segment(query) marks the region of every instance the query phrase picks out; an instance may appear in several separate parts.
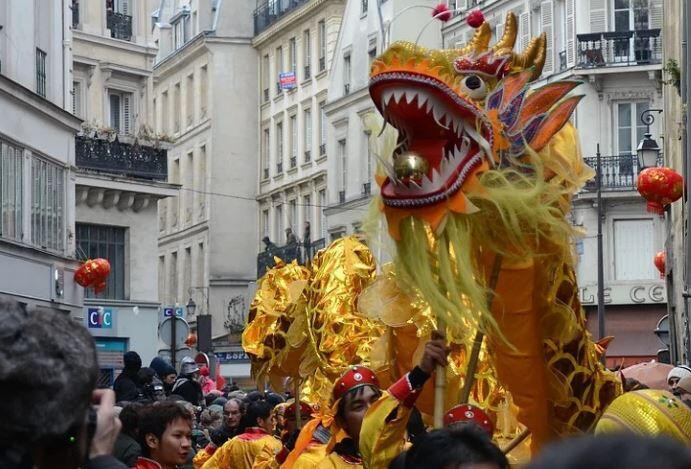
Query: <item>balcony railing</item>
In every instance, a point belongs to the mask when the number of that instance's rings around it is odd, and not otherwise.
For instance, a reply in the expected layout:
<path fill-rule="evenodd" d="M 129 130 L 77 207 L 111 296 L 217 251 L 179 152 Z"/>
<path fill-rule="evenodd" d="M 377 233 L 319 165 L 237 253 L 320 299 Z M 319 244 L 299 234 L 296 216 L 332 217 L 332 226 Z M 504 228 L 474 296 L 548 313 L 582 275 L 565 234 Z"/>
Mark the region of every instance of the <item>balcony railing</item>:
<path fill-rule="evenodd" d="M 371 183 L 369 182 L 365 183 L 363 183 L 363 185 L 362 194 L 365 196 L 369 196 L 371 193 Z"/>
<path fill-rule="evenodd" d="M 291 169 L 296 167 L 297 165 L 297 157 L 298 156 L 294 155 L 290 157 L 290 161 L 289 161 Z"/>
<path fill-rule="evenodd" d="M 344 95 L 348 95 L 350 92 L 350 84 L 348 83 L 346 84 L 344 84 Z"/>
<path fill-rule="evenodd" d="M 340 191 L 339 192 L 339 203 L 344 204 L 346 200 L 346 194 L 344 190 Z"/>
<path fill-rule="evenodd" d="M 282 174 L 283 170 L 283 164 L 282 162 L 278 162 L 276 166 L 277 174 Z"/>
<path fill-rule="evenodd" d="M 639 172 L 639 164 L 636 154 L 621 154 L 623 155 L 605 156 L 601 156 L 602 188 L 603 191 L 631 191 L 636 190 L 637 177 Z M 597 179 L 593 178 L 585 184 L 584 191 L 597 191 Z M 583 161 L 595 171 L 597 171 L 597 157 L 586 157 Z M 657 164 L 661 165 L 663 161 L 663 157 L 659 155 Z"/>
<path fill-rule="evenodd" d="M 304 68 L 304 79 L 306 80 L 310 78 L 311 74 L 311 70 L 309 65 L 306 65 Z"/>
<path fill-rule="evenodd" d="M 282 90 L 280 82 L 276 82 L 276 95 L 279 96 L 281 95 L 283 90 Z"/>
<path fill-rule="evenodd" d="M 77 136 L 75 141 L 76 163 L 77 167 L 87 169 L 145 179 L 166 181 L 167 177 L 167 153 L 165 149 L 119 142 L 116 137 L 115 141 L 85 136 Z"/>
<path fill-rule="evenodd" d="M 72 27 L 73 29 L 77 29 L 79 25 L 79 2 L 75 0 L 73 0 L 71 5 L 72 15 Z"/>
<path fill-rule="evenodd" d="M 254 22 L 254 34 L 257 35 L 278 21 L 283 17 L 300 6 L 309 2 L 311 0 L 263 0 L 258 8 L 253 12 Z"/>
<path fill-rule="evenodd" d="M 304 161 L 305 163 L 310 162 L 311 158 L 311 152 L 310 150 L 306 150 L 304 153 Z"/>
<path fill-rule="evenodd" d="M 305 264 L 312 259 L 319 250 L 325 248 L 325 239 L 321 238 L 312 242 L 291 244 L 278 247 L 279 246 L 272 245 L 265 250 L 257 255 L 257 277 L 259 278 L 264 275 L 267 270 L 275 265 L 274 257 L 277 257 L 287 263 L 297 260 L 301 264 Z"/>
<path fill-rule="evenodd" d="M 325 70 L 325 57 L 320 57 L 319 60 L 319 70 L 320 72 Z"/>
<path fill-rule="evenodd" d="M 264 180 L 269 179 L 269 168 L 263 168 L 263 178 Z"/>
<path fill-rule="evenodd" d="M 658 64 L 662 61 L 662 38 L 660 29 L 594 33 L 577 35 L 578 42 L 577 55 L 577 68 L 591 68 L 611 66 L 640 65 Z"/>
<path fill-rule="evenodd" d="M 320 156 L 324 156 L 326 153 L 326 145 L 325 143 L 321 143 L 319 147 L 319 154 Z"/>
<path fill-rule="evenodd" d="M 112 38 L 130 41 L 132 36 L 132 16 L 127 15 L 111 11 L 107 11 L 107 27 L 111 32 L 111 36 Z"/>
<path fill-rule="evenodd" d="M 264 102 L 268 102 L 269 100 L 269 89 L 267 88 L 266 87 L 263 91 L 263 98 Z"/>

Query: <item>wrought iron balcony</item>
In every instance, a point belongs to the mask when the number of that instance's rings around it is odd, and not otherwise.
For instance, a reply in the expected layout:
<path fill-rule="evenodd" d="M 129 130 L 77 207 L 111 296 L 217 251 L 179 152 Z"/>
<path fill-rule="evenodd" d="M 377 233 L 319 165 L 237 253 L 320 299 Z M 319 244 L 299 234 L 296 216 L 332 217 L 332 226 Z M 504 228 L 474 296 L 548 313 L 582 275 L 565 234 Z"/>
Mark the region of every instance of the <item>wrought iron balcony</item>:
<path fill-rule="evenodd" d="M 320 72 L 325 70 L 325 57 L 320 57 L 319 60 L 319 70 Z"/>
<path fill-rule="evenodd" d="M 339 203 L 344 204 L 346 200 L 346 194 L 345 190 L 341 190 L 343 191 L 339 191 Z"/>
<path fill-rule="evenodd" d="M 324 156 L 326 153 L 326 145 L 325 143 L 321 143 L 319 147 L 319 154 L 320 156 Z"/>
<path fill-rule="evenodd" d="M 306 150 L 304 153 L 304 162 L 306 163 L 310 161 L 311 159 L 311 152 L 310 150 Z"/>
<path fill-rule="evenodd" d="M 639 171 L 639 166 L 638 159 L 636 154 L 621 154 L 623 155 L 605 156 L 601 156 L 602 188 L 603 191 L 631 191 L 636 190 L 637 178 Z M 595 177 L 586 183 L 583 191 L 597 191 L 597 182 Z M 597 157 L 586 157 L 583 161 L 595 171 L 597 171 Z M 660 155 L 657 162 L 658 166 L 662 165 L 663 161 L 662 155 Z"/>
<path fill-rule="evenodd" d="M 306 80 L 310 78 L 311 76 L 311 70 L 309 65 L 306 65 L 304 68 L 304 79 Z"/>
<path fill-rule="evenodd" d="M 647 29 L 646 30 L 624 31 L 583 34 L 577 35 L 578 44 L 577 51 L 577 68 L 592 68 L 612 66 L 641 65 L 658 64 L 662 61 L 662 38 L 660 29 Z"/>
<path fill-rule="evenodd" d="M 111 36 L 112 38 L 130 41 L 132 36 L 132 16 L 111 11 L 107 11 L 107 27 L 111 32 Z"/>
<path fill-rule="evenodd" d="M 269 100 L 269 89 L 267 88 L 266 87 L 263 91 L 263 98 L 264 102 L 268 102 Z"/>
<path fill-rule="evenodd" d="M 257 277 L 259 278 L 265 274 L 267 270 L 275 265 L 274 257 L 277 257 L 287 263 L 297 260 L 299 264 L 305 264 L 311 260 L 319 250 L 325 248 L 325 239 L 321 238 L 312 242 L 288 244 L 280 247 L 271 244 L 262 252 L 257 255 Z"/>
<path fill-rule="evenodd" d="M 291 169 L 296 167 L 297 165 L 297 157 L 298 156 L 295 155 L 291 156 L 289 161 Z"/>
<path fill-rule="evenodd" d="M 346 84 L 344 84 L 344 95 L 348 95 L 350 92 L 350 84 L 348 83 Z"/>
<path fill-rule="evenodd" d="M 269 168 L 263 168 L 263 178 L 264 180 L 269 179 Z"/>
<path fill-rule="evenodd" d="M 253 14 L 254 20 L 254 34 L 257 35 L 278 21 L 283 17 L 302 5 L 309 3 L 310 0 L 263 0 L 258 8 L 256 8 Z"/>
<path fill-rule="evenodd" d="M 276 95 L 279 96 L 281 95 L 283 90 L 282 90 L 280 82 L 276 82 Z"/>
<path fill-rule="evenodd" d="M 72 28 L 74 29 L 78 29 L 80 16 L 79 18 L 79 2 L 75 0 L 73 0 L 71 4 L 72 16 Z"/>
<path fill-rule="evenodd" d="M 369 182 L 365 183 L 363 183 L 363 185 L 362 194 L 365 196 L 369 196 L 371 193 L 371 183 Z"/>
<path fill-rule="evenodd" d="M 75 141 L 76 161 L 76 167 L 113 174 L 120 174 L 126 176 L 152 180 L 167 181 L 167 153 L 165 149 L 119 142 L 116 137 L 115 141 L 86 136 L 77 136 Z"/>
<path fill-rule="evenodd" d="M 283 170 L 283 164 L 281 160 L 280 162 L 278 162 L 276 166 L 277 174 L 282 174 Z"/>

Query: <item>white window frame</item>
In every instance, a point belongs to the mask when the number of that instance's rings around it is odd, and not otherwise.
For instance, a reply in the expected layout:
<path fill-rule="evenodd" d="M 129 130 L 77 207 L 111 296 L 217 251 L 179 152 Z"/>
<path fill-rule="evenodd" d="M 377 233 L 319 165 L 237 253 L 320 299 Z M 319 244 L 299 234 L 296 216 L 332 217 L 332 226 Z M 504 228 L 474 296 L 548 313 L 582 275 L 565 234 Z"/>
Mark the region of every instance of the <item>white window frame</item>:
<path fill-rule="evenodd" d="M 318 29 L 319 51 L 319 72 L 326 70 L 326 33 L 325 20 L 320 20 L 318 23 Z"/>
<path fill-rule="evenodd" d="M 136 93 L 129 90 L 124 90 L 116 88 L 108 88 L 108 110 L 109 126 L 121 134 L 130 134 L 134 133 L 134 113 Z M 120 125 L 116 125 L 113 121 L 112 102 L 111 96 L 118 96 L 119 100 L 118 118 Z M 129 113 L 127 112 L 126 105 L 126 100 L 129 100 Z"/>
<path fill-rule="evenodd" d="M 65 191 L 67 168 L 34 154 L 33 153 L 31 161 L 31 244 L 40 248 L 61 253 L 65 252 L 66 195 Z"/>
<path fill-rule="evenodd" d="M 303 127 L 304 131 L 303 136 L 304 140 L 303 141 L 305 156 L 306 161 L 307 152 L 310 152 L 310 161 L 313 156 L 312 153 L 312 115 L 312 111 L 311 107 L 303 109 Z"/>
<path fill-rule="evenodd" d="M 24 198 L 25 174 L 24 148 L 0 138 L 0 237 L 20 241 L 24 240 L 24 224 L 25 202 Z"/>

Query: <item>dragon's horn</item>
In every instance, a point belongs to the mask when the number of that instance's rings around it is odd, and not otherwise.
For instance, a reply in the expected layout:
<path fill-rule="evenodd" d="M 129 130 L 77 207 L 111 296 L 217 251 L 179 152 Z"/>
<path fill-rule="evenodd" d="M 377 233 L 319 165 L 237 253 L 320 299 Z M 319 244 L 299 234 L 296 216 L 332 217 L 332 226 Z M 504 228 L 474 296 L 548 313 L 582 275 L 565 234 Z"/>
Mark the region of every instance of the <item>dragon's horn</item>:
<path fill-rule="evenodd" d="M 492 31 L 488 23 L 484 22 L 480 27 L 478 27 L 472 39 L 468 44 L 465 49 L 471 52 L 481 53 L 487 50 L 492 35 Z"/>
<path fill-rule="evenodd" d="M 510 54 L 513 50 L 517 36 L 517 23 L 515 14 L 511 12 L 507 14 L 504 27 L 504 32 L 502 37 L 495 45 L 492 49 L 497 54 L 505 53 Z"/>
<path fill-rule="evenodd" d="M 531 40 L 527 48 L 521 54 L 514 54 L 512 64 L 512 68 L 515 70 L 522 70 L 530 67 L 534 67 L 534 73 L 532 79 L 537 79 L 541 75 L 546 56 L 546 34 L 542 33 L 541 35 Z"/>

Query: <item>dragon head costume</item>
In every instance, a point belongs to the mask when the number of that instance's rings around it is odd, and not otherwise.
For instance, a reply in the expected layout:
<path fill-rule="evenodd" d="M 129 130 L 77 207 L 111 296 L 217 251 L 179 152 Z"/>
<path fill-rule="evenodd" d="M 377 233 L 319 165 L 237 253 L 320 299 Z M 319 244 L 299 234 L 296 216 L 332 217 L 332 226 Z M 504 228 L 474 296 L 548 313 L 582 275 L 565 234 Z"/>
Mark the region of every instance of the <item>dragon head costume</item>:
<path fill-rule="evenodd" d="M 617 379 L 602 368 L 587 331 L 578 295 L 572 251 L 573 229 L 566 219 L 572 196 L 593 173 L 581 160 L 576 132 L 568 122 L 581 96 L 569 96 L 579 81 L 556 81 L 531 90 L 545 63 L 546 36 L 535 37 L 521 53 L 514 52 L 517 30 L 516 16 L 510 12 L 506 17 L 503 37 L 490 47 L 491 27 L 483 22 L 465 47 L 446 50 L 431 50 L 406 42 L 393 43 L 371 66 L 370 94 L 385 122 L 399 131 L 396 146 L 379 156 L 385 173 L 377 176 L 381 192 L 375 206 L 383 212 L 396 247 L 395 260 L 399 281 L 419 294 L 448 326 L 468 325 L 485 332 L 500 382 L 509 389 L 519 410 L 518 419 L 531 430 L 533 449 L 559 434 L 590 429 L 608 403 L 621 391 Z"/>

